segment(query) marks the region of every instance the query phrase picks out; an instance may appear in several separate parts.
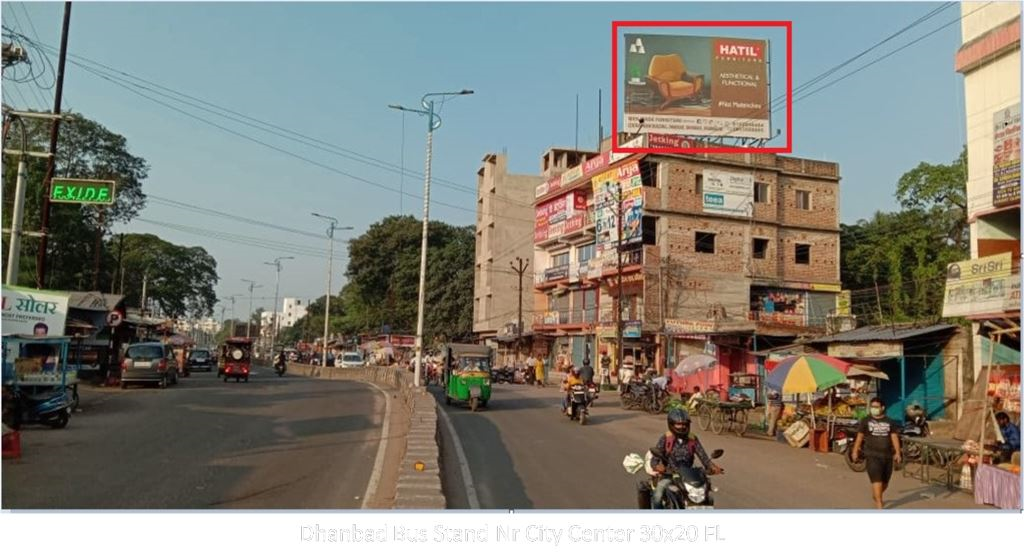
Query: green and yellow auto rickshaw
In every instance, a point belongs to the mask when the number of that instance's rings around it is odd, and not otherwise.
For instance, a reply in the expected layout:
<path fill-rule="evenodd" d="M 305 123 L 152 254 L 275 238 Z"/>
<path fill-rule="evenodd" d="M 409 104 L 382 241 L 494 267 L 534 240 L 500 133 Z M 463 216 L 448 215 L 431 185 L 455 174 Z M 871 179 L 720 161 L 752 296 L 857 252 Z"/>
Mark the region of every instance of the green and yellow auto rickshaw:
<path fill-rule="evenodd" d="M 485 407 L 491 396 L 491 372 L 493 365 L 493 350 L 488 346 L 452 343 L 444 346 L 443 353 L 442 381 L 445 391 L 445 401 L 447 405 L 455 401 L 468 403 L 471 411 L 477 411 L 479 407 Z"/>

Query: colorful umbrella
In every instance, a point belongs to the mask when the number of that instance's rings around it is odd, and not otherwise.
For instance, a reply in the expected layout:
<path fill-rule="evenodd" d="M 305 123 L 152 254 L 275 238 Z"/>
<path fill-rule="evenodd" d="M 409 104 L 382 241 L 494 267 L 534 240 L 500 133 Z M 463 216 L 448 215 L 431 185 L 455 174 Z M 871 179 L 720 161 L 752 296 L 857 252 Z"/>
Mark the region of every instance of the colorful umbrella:
<path fill-rule="evenodd" d="M 766 380 L 766 385 L 785 394 L 812 393 L 826 389 L 842 383 L 846 380 L 845 374 L 850 368 L 850 364 L 835 358 L 818 354 L 807 354 L 789 357 L 778 364 L 768 376 Z"/>

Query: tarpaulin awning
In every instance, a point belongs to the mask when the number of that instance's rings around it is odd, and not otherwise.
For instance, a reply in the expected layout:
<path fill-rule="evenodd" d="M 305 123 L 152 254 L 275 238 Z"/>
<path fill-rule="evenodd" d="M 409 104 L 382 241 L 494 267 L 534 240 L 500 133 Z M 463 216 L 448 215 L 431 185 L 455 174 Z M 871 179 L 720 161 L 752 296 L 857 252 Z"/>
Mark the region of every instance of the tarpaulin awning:
<path fill-rule="evenodd" d="M 1000 365 L 1020 365 L 1020 351 L 996 342 L 994 351 L 991 351 L 992 358 L 991 365 L 999 366 Z M 986 337 L 981 337 L 981 357 L 983 365 L 989 365 L 990 350 L 993 344 L 992 340 Z"/>

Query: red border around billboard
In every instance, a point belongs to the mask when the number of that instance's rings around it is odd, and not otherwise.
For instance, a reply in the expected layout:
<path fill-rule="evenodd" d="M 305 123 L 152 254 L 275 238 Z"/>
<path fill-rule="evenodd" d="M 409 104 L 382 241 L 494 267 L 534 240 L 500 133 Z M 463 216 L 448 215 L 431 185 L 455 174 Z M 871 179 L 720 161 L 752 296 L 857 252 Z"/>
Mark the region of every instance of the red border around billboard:
<path fill-rule="evenodd" d="M 612 21 L 612 64 L 611 68 L 612 82 L 612 151 L 616 153 L 639 153 L 652 154 L 677 153 L 792 153 L 792 93 L 793 89 L 792 76 L 792 21 Z M 782 147 L 767 147 L 763 148 L 741 147 L 677 148 L 618 148 L 618 37 L 620 27 L 780 27 L 786 29 L 786 145 Z"/>

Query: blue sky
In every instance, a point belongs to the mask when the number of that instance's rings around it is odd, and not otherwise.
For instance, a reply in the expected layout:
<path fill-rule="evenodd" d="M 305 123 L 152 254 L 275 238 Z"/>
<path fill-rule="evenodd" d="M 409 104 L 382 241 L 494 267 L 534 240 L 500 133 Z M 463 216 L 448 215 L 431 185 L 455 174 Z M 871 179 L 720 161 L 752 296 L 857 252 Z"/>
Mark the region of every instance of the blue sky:
<path fill-rule="evenodd" d="M 434 175 L 472 191 L 483 155 L 506 150 L 514 173 L 538 173 L 541 154 L 549 147 L 575 144 L 575 96 L 580 95 L 580 146 L 597 145 L 597 89 L 604 88 L 604 129 L 609 132 L 610 28 L 611 20 L 792 20 L 794 24 L 794 81 L 796 86 L 867 48 L 938 6 L 932 3 L 638 3 L 398 4 L 392 3 L 226 4 L 74 3 L 68 52 L 359 153 L 400 165 L 403 115 L 386 107 L 393 102 L 415 106 L 423 93 L 471 88 L 477 93 L 444 105 L 444 125 L 434 136 Z M 70 64 L 65 79 L 65 105 L 126 136 L 132 151 L 152 164 L 145 192 L 318 233 L 324 228 L 309 212 L 331 214 L 360 233 L 384 216 L 399 213 L 399 195 L 251 143 L 164 108 Z M 841 220 L 851 223 L 879 209 L 895 209 L 893 194 L 898 177 L 921 161 L 937 163 L 953 160 L 964 143 L 962 81 L 953 69 L 953 56 L 959 45 L 960 25 L 954 25 L 794 106 L 794 155 L 841 163 Z M 175 243 L 205 246 L 219 261 L 219 296 L 248 292 L 240 278 L 256 279 L 273 295 L 274 272 L 262 263 L 283 254 L 135 222 L 127 231 L 154 232 Z M 423 180 L 367 166 L 182 107 L 237 130 L 362 179 L 420 195 Z M 142 213 L 145 218 L 323 249 L 325 241 L 152 204 Z M 29 20 L 43 43 L 58 45 L 62 3 L 3 4 L 3 24 L 33 35 Z M 285 262 L 280 295 L 314 298 L 324 293 L 326 261 L 312 256 Z M 467 209 L 433 205 L 430 216 L 456 224 L 473 224 L 474 193 L 436 185 L 431 198 Z M 404 163 L 407 170 L 423 171 L 425 120 L 406 114 Z M 958 5 L 850 66 L 856 67 L 960 16 Z M 42 107 L 26 86 L 5 83 L 4 101 L 20 107 Z M 714 30 L 705 34 L 764 37 L 782 45 L 777 31 Z M 773 47 L 773 96 L 782 92 L 782 47 Z M 405 197 L 402 212 L 422 216 L 422 200 Z M 343 284 L 344 249 L 336 257 L 335 291 Z"/>

